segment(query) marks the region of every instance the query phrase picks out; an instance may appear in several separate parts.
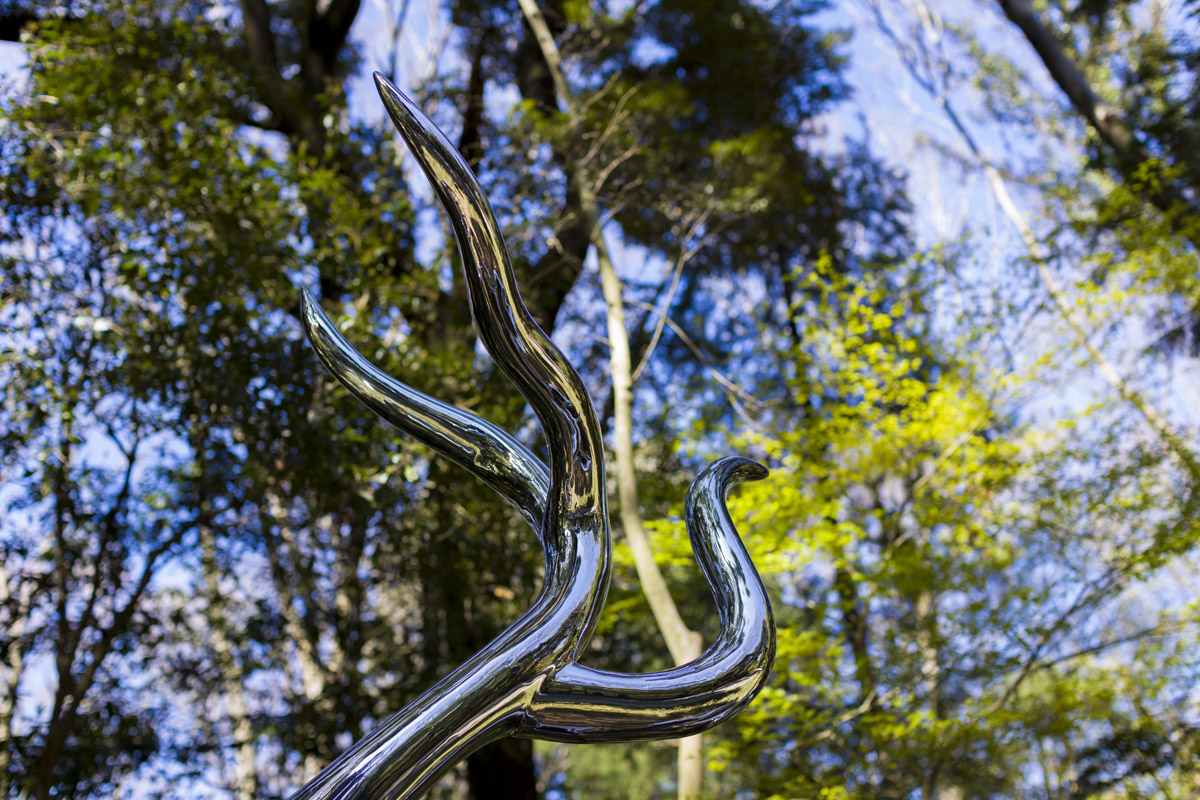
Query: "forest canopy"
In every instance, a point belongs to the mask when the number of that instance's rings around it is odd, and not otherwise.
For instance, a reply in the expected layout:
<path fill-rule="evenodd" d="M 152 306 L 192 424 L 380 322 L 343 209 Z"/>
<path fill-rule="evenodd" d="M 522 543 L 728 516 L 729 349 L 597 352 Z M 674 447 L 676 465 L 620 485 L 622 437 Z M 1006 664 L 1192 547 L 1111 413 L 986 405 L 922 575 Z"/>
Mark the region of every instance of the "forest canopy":
<path fill-rule="evenodd" d="M 608 600 L 582 662 L 601 669 L 642 673 L 687 663 L 718 635 L 720 622 L 683 526 L 689 481 L 714 459 L 736 453 L 767 465 L 771 476 L 730 493 L 730 513 L 769 591 L 779 638 L 769 683 L 735 720 L 684 743 L 566 744 L 507 737 L 469 756 L 429 797 L 527 800 L 692 798 L 1182 800 L 1200 795 L 1200 10 L 1198 0 L 644 0 L 640 2 L 331 0 L 0 0 L 0 798 L 283 798 L 503 631 L 535 599 L 544 574 L 541 546 L 519 513 L 467 473 L 376 418 L 323 368 L 303 334 L 300 295 L 307 288 L 350 343 L 388 375 L 505 429 L 545 460 L 537 419 L 478 341 L 448 223 L 373 91 L 374 70 L 410 93 L 466 158 L 495 209 L 528 311 L 571 360 L 590 390 L 606 441 L 615 568 Z"/>

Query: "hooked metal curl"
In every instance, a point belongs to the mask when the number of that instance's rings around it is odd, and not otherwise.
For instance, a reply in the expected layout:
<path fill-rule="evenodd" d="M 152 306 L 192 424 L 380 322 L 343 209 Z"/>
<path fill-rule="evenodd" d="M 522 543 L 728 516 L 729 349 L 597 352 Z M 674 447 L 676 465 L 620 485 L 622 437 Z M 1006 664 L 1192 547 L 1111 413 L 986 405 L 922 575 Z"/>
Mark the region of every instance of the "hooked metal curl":
<path fill-rule="evenodd" d="M 504 430 L 475 415 L 426 396 L 382 373 L 353 349 L 307 292 L 303 296 L 303 323 L 321 362 L 361 401 L 388 422 L 483 480 L 516 508 L 541 538 L 546 565 L 544 585 L 532 607 L 489 645 L 349 749 L 295 795 L 295 800 L 399 800 L 418 797 L 451 767 L 481 747 L 508 734 L 560 741 L 625 741 L 682 737 L 706 730 L 738 713 L 764 685 L 775 656 L 775 630 L 768 596 L 725 508 L 725 494 L 731 484 L 766 477 L 766 468 L 745 458 L 729 457 L 713 462 L 693 482 L 686 496 L 685 521 L 697 561 L 716 598 L 722 628 L 716 640 L 695 662 L 648 674 L 622 674 L 588 668 L 575 662 L 590 638 L 608 590 L 611 553 L 604 482 L 603 443 L 596 415 L 581 378 L 525 309 L 493 212 L 472 172 L 440 130 L 406 96 L 376 72 L 376 84 L 389 115 L 431 183 L 450 220 L 461 253 L 473 322 L 487 350 L 535 411 L 544 430 L 550 455 L 550 469 Z"/>

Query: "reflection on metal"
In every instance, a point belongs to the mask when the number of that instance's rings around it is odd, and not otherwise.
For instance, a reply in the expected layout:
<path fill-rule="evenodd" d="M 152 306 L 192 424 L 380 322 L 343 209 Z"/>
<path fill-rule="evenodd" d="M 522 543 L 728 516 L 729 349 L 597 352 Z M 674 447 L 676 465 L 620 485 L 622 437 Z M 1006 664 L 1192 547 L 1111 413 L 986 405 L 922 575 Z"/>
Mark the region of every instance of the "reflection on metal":
<path fill-rule="evenodd" d="M 480 478 L 519 510 L 541 539 L 546 564 L 544 586 L 534 605 L 494 641 L 407 707 L 373 730 L 302 789 L 295 800 L 394 800 L 419 796 L 456 763 L 484 745 L 508 735 L 563 741 L 623 741 L 680 737 L 704 731 L 739 712 L 761 688 L 774 661 L 775 633 L 769 602 L 761 582 L 731 522 L 723 500 L 729 485 L 766 476 L 764 467 L 734 456 L 713 463 L 694 480 L 686 499 L 686 523 L 697 560 L 716 597 L 722 626 L 718 638 L 698 660 L 671 670 L 634 676 L 597 670 L 576 663 L 593 631 L 608 589 L 610 557 L 601 434 L 593 406 L 580 377 L 528 313 L 520 297 L 495 218 L 473 174 L 447 139 L 405 95 L 376 73 L 376 83 L 393 122 L 428 177 L 450 219 L 461 252 L 474 324 L 492 357 L 533 408 L 544 429 L 551 458 L 550 469 L 508 433 L 481 418 L 428 397 L 383 374 L 348 344 L 308 293 L 303 297 L 303 317 L 308 336 L 322 361 L 350 391 L 385 420 Z"/>

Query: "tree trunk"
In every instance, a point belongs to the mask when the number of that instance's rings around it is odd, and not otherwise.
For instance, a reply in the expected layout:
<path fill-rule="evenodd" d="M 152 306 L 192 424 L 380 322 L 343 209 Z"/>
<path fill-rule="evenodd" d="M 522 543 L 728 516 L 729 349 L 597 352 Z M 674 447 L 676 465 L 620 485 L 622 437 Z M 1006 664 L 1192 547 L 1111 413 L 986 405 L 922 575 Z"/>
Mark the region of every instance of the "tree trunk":
<path fill-rule="evenodd" d="M 538 800 L 538 790 L 533 757 L 533 744 L 531 739 L 508 737 L 478 750 L 467 759 L 467 773 L 472 800 Z"/>
<path fill-rule="evenodd" d="M 215 658 L 225 694 L 235 753 L 234 775 L 231 789 L 234 800 L 254 800 L 258 792 L 258 777 L 255 762 L 256 750 L 253 731 L 248 714 L 242 682 L 242 674 L 235 661 L 232 644 L 226 631 L 226 616 L 224 612 L 217 557 L 216 535 L 210 526 L 204 525 L 200 530 L 205 586 L 209 596 L 207 608 Z"/>
<path fill-rule="evenodd" d="M 613 393 L 614 431 L 620 514 L 622 529 L 633 553 L 636 571 L 653 614 L 676 665 L 686 664 L 699 657 L 702 647 L 701 636 L 688 628 L 681 618 L 649 545 L 640 511 L 632 437 L 632 360 L 623 307 L 622 285 L 613 265 L 602 230 L 600 210 L 588 170 L 582 164 L 573 164 L 569 171 L 579 195 L 581 210 L 598 262 L 606 308 Z M 552 34 L 535 0 L 519 0 L 519 4 L 538 45 L 558 96 L 567 109 L 568 123 L 577 138 L 582 134 L 582 119 L 562 69 L 561 58 Z M 679 740 L 678 765 L 678 800 L 695 800 L 701 796 L 704 770 L 701 734 Z"/>

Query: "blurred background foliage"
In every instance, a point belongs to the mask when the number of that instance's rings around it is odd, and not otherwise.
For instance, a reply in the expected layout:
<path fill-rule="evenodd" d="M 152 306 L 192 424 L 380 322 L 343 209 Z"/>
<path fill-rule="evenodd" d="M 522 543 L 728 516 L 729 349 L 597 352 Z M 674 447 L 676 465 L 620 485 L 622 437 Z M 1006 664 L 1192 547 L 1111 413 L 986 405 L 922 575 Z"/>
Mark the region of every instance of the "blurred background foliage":
<path fill-rule="evenodd" d="M 770 684 L 741 716 L 705 739 L 705 798 L 1193 798 L 1200 794 L 1200 445 L 1200 34 L 1200 3 L 1165 0 L 933 0 L 542 2 L 581 119 L 573 120 L 517 2 L 353 0 L 91 0 L 47 4 L 0 1 L 0 34 L 23 66 L 9 72 L 0 131 L 0 646 L 0 796 L 7 798 L 179 797 L 282 798 L 515 620 L 539 587 L 540 548 L 515 513 L 469 478 L 373 418 L 324 373 L 300 334 L 299 287 L 313 287 L 350 341 L 392 376 L 514 430 L 544 456 L 531 415 L 476 343 L 453 251 L 423 182 L 364 86 L 374 68 L 415 92 L 474 167 L 497 208 L 527 305 L 583 372 L 608 430 L 614 414 L 603 306 L 583 195 L 598 199 L 623 281 L 634 365 L 635 462 L 653 547 L 684 620 L 711 643 L 718 622 L 679 521 L 686 484 L 707 459 L 737 451 L 765 462 L 772 478 L 739 489 L 730 506 L 774 599 L 780 647 Z M 511 738 L 473 755 L 436 789 L 445 798 L 663 798 L 677 792 L 670 745 L 555 746 Z M 671 664 L 615 520 L 616 575 L 588 664 L 641 672 Z M 917 143 L 906 162 L 888 143 L 905 136 Z"/>

